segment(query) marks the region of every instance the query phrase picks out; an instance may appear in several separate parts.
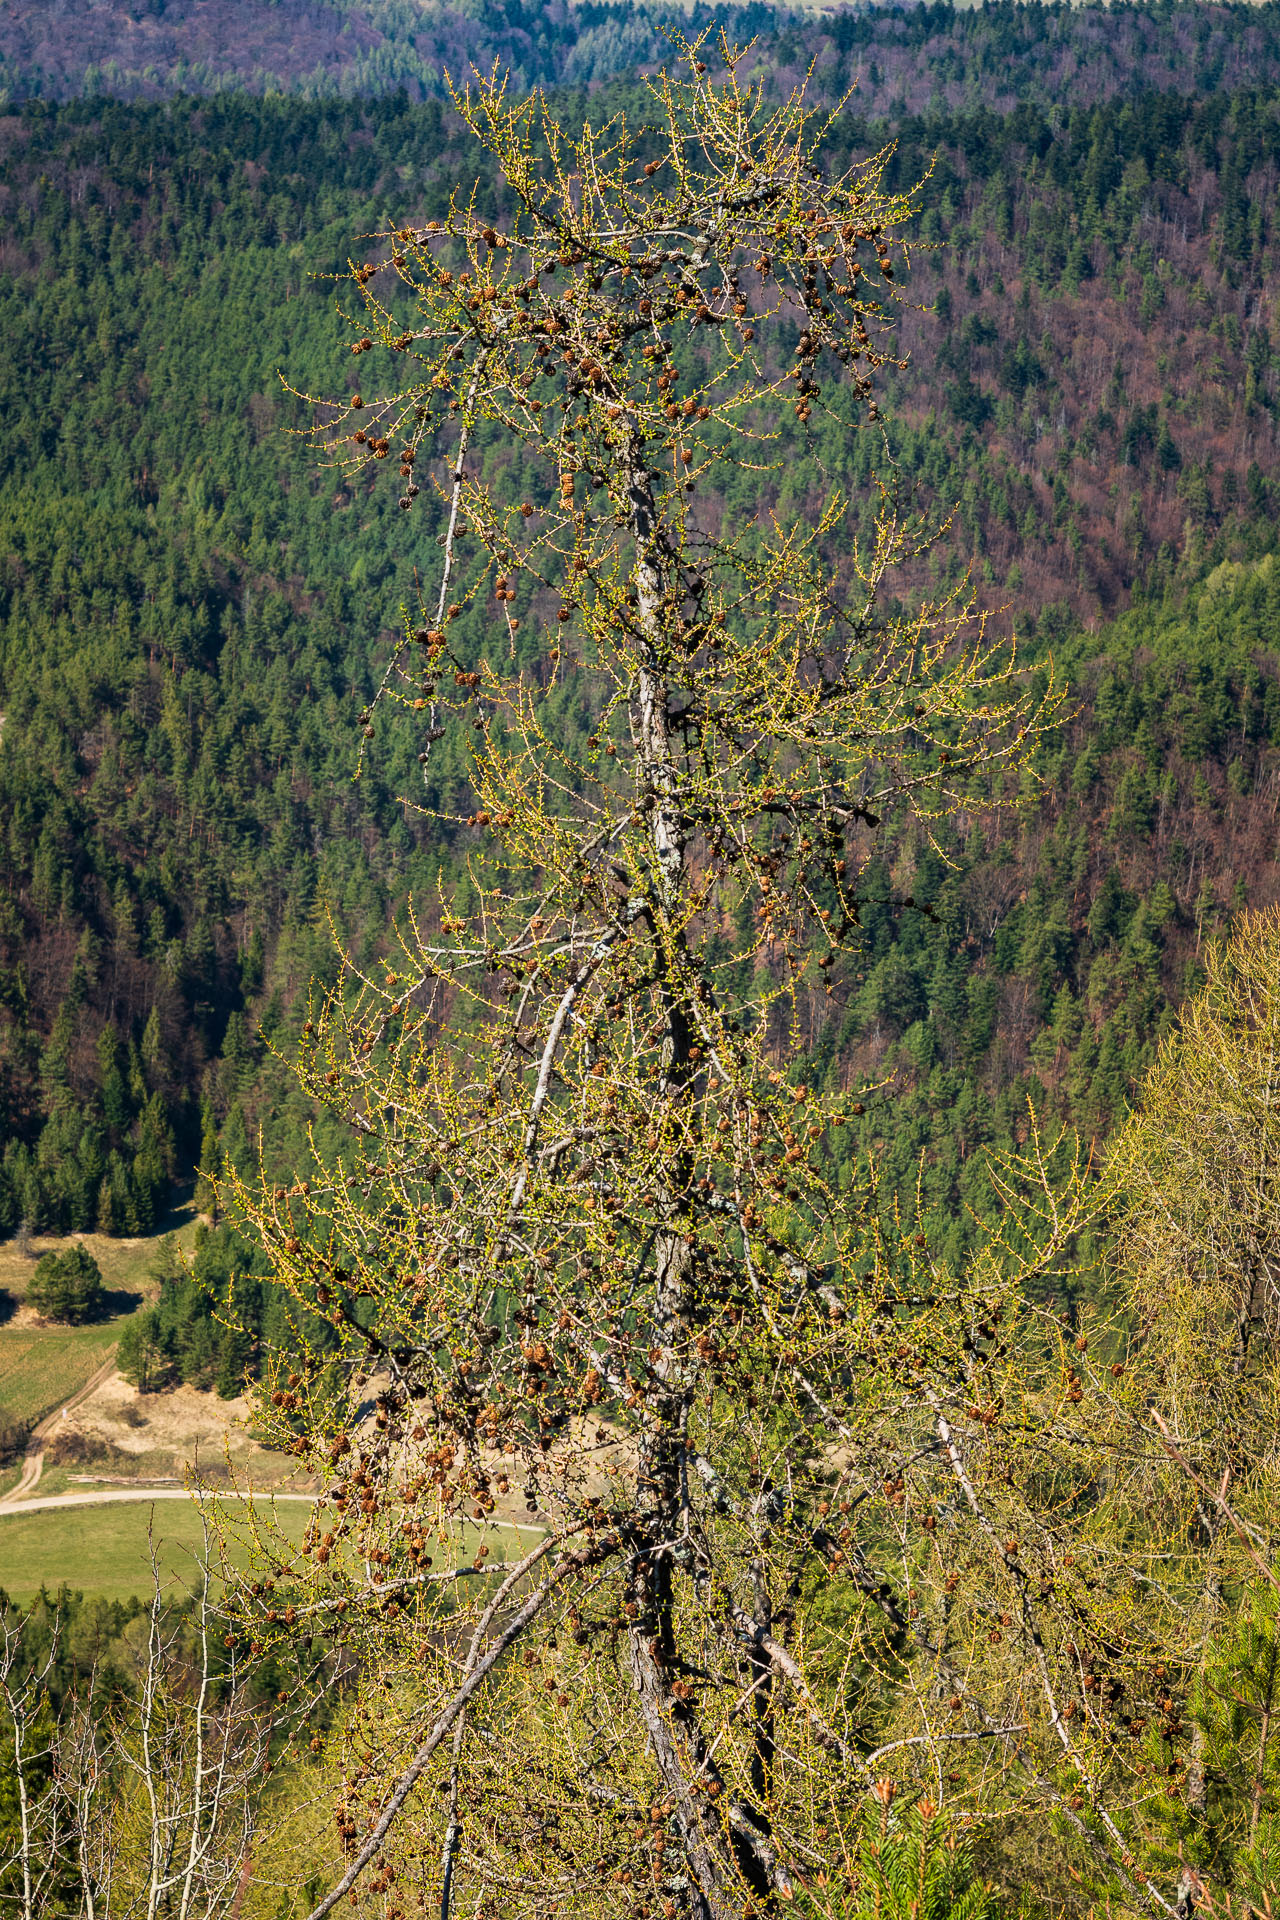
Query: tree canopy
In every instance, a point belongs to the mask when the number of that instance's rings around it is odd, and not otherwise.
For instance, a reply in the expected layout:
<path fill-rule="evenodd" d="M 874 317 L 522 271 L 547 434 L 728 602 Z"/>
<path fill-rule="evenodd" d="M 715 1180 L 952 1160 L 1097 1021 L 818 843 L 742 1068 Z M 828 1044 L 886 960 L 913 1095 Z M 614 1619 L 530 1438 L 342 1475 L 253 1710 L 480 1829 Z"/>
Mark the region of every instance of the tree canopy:
<path fill-rule="evenodd" d="M 26 1293 L 27 1304 L 42 1318 L 71 1325 L 78 1325 L 94 1319 L 104 1310 L 105 1298 L 101 1270 L 97 1262 L 85 1247 L 75 1244 L 62 1253 L 45 1253 L 38 1262 Z"/>

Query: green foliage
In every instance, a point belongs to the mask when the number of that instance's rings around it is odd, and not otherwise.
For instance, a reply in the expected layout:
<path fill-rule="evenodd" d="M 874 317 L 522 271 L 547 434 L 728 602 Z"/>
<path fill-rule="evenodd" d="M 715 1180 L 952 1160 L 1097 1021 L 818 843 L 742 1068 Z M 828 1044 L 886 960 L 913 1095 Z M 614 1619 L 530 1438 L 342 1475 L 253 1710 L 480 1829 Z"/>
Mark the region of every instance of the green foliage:
<path fill-rule="evenodd" d="M 413 716 L 386 705 L 374 717 L 377 754 L 356 781 L 357 718 L 376 690 L 406 574 L 395 544 L 400 518 L 387 492 L 314 475 L 291 443 L 277 369 L 318 391 L 333 386 L 338 341 L 326 279 L 388 205 L 435 218 L 461 165 L 454 127 L 437 103 L 251 100 L 227 94 L 157 107 L 101 100 L 22 111 L 0 166 L 10 252 L 0 294 L 8 353 L 0 374 L 0 818 L 0 1230 L 146 1232 L 161 1215 L 172 1171 L 255 1156 L 281 1175 L 305 1153 L 309 1111 L 265 1044 L 296 1052 L 309 982 L 333 979 L 333 935 L 371 959 L 406 906 L 458 881 L 473 847 L 465 727 L 451 720 L 424 774 Z M 1274 352 L 1253 314 L 1274 242 L 1238 183 L 1277 150 L 1275 102 L 1251 89 L 1185 102 L 1146 92 L 1057 108 L 942 112 L 911 76 L 944 30 L 979 98 L 993 47 L 1025 63 L 1029 96 L 1097 21 L 1063 14 L 1038 30 L 1004 7 L 965 18 L 931 8 L 879 22 L 831 21 L 832 74 L 874 57 L 883 81 L 858 100 L 906 99 L 921 111 L 895 117 L 897 179 L 937 163 L 922 200 L 921 230 L 949 244 L 915 259 L 912 299 L 944 295 L 937 320 L 903 312 L 911 365 L 892 379 L 890 440 L 903 477 L 940 511 L 958 504 L 955 536 L 922 564 L 944 582 L 971 559 L 987 599 L 1025 615 L 1024 645 L 1064 653 L 1080 716 L 1046 758 L 1051 797 L 1031 824 L 976 826 L 937 858 L 890 819 L 864 894 L 862 955 L 844 953 L 804 1012 L 803 1041 L 829 1085 L 883 1068 L 892 1088 L 860 1118 L 859 1145 L 879 1148 L 892 1190 L 913 1197 L 925 1152 L 924 1209 L 954 1256 L 985 1198 L 982 1147 L 1016 1144 L 1028 1092 L 1091 1135 L 1108 1132 L 1166 1026 L 1204 939 L 1235 911 L 1222 871 L 1264 894 L 1277 880 L 1257 806 L 1277 741 L 1276 590 L 1263 549 L 1273 540 Z M 736 513 L 810 499 L 820 470 L 866 497 L 883 452 L 831 392 L 806 421 L 784 420 L 778 472 L 727 474 L 720 498 Z M 1166 21 L 1125 19 L 1137 73 L 1199 44 L 1201 16 L 1174 8 Z M 558 696 L 557 729 L 575 753 L 593 725 L 586 694 L 572 677 Z M 1126 350 L 1145 279 L 1163 289 L 1138 358 Z M 845 116 L 830 134 L 832 160 L 888 129 Z M 1110 614 L 1137 583 L 1143 598 L 1126 619 L 1078 633 L 1069 609 Z M 486 656 L 487 619 L 470 608 L 453 629 L 467 659 Z M 415 502 L 421 555 L 440 531 L 431 487 Z M 1271 27 L 1241 18 L 1221 30 L 1245 35 L 1263 72 Z M 403 794 L 457 823 L 441 827 L 398 805 Z M 1184 464 L 1161 465 L 1162 428 Z"/>
<path fill-rule="evenodd" d="M 130 1623 L 146 1611 L 144 1601 L 111 1602 L 70 1589 L 43 1591 L 20 1609 L 0 1587 L 0 1616 L 8 1627 L 21 1629 L 21 1667 L 38 1670 L 52 1654 L 53 1664 L 50 1673 L 50 1697 L 56 1707 L 92 1679 L 110 1693 L 127 1683 L 129 1666 L 119 1639 Z"/>
<path fill-rule="evenodd" d="M 83 1246 L 75 1245 L 62 1254 L 47 1253 L 38 1262 L 27 1292 L 27 1302 L 41 1318 L 69 1325 L 80 1325 L 98 1317 L 106 1304 L 101 1271 L 96 1260 Z"/>
<path fill-rule="evenodd" d="M 838 1910 L 844 1920 L 994 1920 L 998 1910 L 991 1891 L 978 1876 L 969 1842 L 953 1823 L 940 1817 L 933 1803 L 924 1799 L 900 1808 L 894 1808 L 891 1782 L 880 1782 L 869 1796 L 860 1836 L 851 1899 Z"/>
<path fill-rule="evenodd" d="M 197 1165 L 196 1205 L 201 1212 L 213 1214 L 216 1207 L 216 1182 L 222 1171 L 222 1158 L 216 1123 L 211 1105 L 207 1100 L 202 1107 L 199 1153 Z"/>
<path fill-rule="evenodd" d="M 144 1309 L 130 1319 L 123 1329 L 116 1355 L 117 1368 L 124 1378 L 143 1392 L 153 1391 L 170 1384 L 175 1371 L 161 1334 L 158 1313 L 153 1309 Z"/>
<path fill-rule="evenodd" d="M 1238 1608 L 1224 1611 L 1222 1627 L 1211 1643 L 1198 1683 L 1194 1711 L 1204 1734 L 1205 1822 L 1199 1841 L 1201 1856 L 1216 1878 L 1225 1878 L 1260 1903 L 1264 1887 L 1280 1885 L 1280 1680 L 1280 1635 L 1275 1592 L 1258 1588 L 1247 1594 Z"/>
<path fill-rule="evenodd" d="M 269 1365 L 273 1351 L 289 1352 L 296 1343 L 296 1328 L 289 1303 L 268 1277 L 268 1264 L 261 1248 L 226 1223 L 199 1234 L 193 1258 L 185 1264 L 171 1236 L 161 1242 L 149 1276 L 158 1291 L 155 1303 L 131 1317 L 122 1330 L 116 1362 L 123 1375 L 142 1391 L 157 1391 L 178 1383 L 214 1390 L 228 1399 L 236 1396 Z M 322 1326 L 309 1332 L 323 1350 L 333 1333 Z"/>

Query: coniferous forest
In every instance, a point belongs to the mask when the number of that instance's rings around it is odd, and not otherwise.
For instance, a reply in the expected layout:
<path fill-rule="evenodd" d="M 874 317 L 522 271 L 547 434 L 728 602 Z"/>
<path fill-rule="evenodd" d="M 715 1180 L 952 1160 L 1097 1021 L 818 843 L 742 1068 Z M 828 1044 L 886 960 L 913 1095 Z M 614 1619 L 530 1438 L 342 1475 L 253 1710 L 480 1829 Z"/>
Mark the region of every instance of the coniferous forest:
<path fill-rule="evenodd" d="M 460 140 L 442 106 L 391 94 L 360 102 L 245 97 L 28 105 L 5 122 L 3 549 L 4 880 L 1 1226 L 139 1232 L 151 1225 L 170 1179 L 216 1137 L 237 1161 L 259 1137 L 288 1160 L 306 1113 L 271 1057 L 296 1045 L 310 980 L 328 978 L 339 942 L 377 945 L 400 904 L 465 865 L 467 836 L 422 826 L 401 805 L 421 792 L 412 722 L 387 722 L 356 778 L 357 725 L 436 529 L 426 498 L 408 541 L 387 490 L 318 473 L 294 439 L 302 414 L 280 383 L 322 390 L 341 366 L 332 277 L 410 179 L 425 213 L 445 208 Z M 1280 108 L 1264 91 L 1233 88 L 1194 99 L 1130 89 L 1094 104 L 837 121 L 833 155 L 895 141 L 891 178 L 925 186 L 899 339 L 909 361 L 886 382 L 888 437 L 901 480 L 949 528 L 923 571 L 951 583 L 967 569 L 992 618 L 1062 663 L 1076 709 L 1045 749 L 1046 796 L 1031 815 L 976 820 L 946 864 L 889 833 L 868 876 L 863 940 L 805 1009 L 805 1044 L 825 1076 L 890 1072 L 896 1092 L 865 1120 L 901 1183 L 927 1146 L 929 1199 L 960 1233 L 973 1149 L 1009 1139 L 1029 1090 L 1090 1135 L 1107 1132 L 1195 973 L 1204 937 L 1275 895 L 1268 764 L 1280 697 L 1268 658 L 1278 393 L 1267 302 L 1274 243 L 1266 181 L 1280 151 Z M 819 472 L 865 496 L 882 450 L 847 431 L 838 395 L 828 418 L 794 424 L 773 487 L 781 511 L 804 513 Z M 452 814 L 469 811 L 464 730 L 433 755 L 427 798 Z M 1266 10 L 1223 20 L 1253 34 Z M 566 687 L 564 725 L 587 726 Z"/>
<path fill-rule="evenodd" d="M 35 1914 L 272 1915 L 327 1911 L 337 1884 L 383 1916 L 1269 1913 L 1280 1894 L 1280 1752 L 1273 1751 L 1280 1507 L 1275 1486 L 1275 1040 L 1280 1037 L 1280 7 L 410 7 L 399 0 L 0 9 L 0 1237 L 155 1234 L 191 1182 L 208 1223 L 191 1262 L 166 1245 L 117 1364 L 141 1392 L 259 1388 L 258 1431 L 314 1475 L 339 1515 L 253 1580 L 154 1614 L 44 1602 L 0 1647 L 0 1909 Z M 816 109 L 807 202 L 742 241 L 721 314 L 752 342 L 767 444 L 692 398 L 725 379 L 728 333 L 653 349 L 654 430 L 705 437 L 656 500 L 652 632 L 636 456 L 609 467 L 605 337 L 670 294 L 669 325 L 686 326 L 674 251 L 619 212 L 717 154 L 720 225 L 680 271 L 720 257 L 727 179 L 711 84 L 757 88 L 761 125 L 798 89 Z M 710 634 L 745 622 L 741 659 L 860 591 L 857 633 L 893 663 L 858 713 L 838 826 L 800 797 L 813 725 L 754 708 L 705 740 L 688 661 L 729 673 Z M 687 909 L 651 879 L 652 966 L 628 974 L 641 908 L 580 952 L 593 913 L 606 916 L 589 836 L 565 852 L 579 808 L 622 805 L 610 733 L 663 646 L 678 749 L 704 770 L 679 839 Z M 76 1862 L 61 1782 L 94 1774 L 83 1716 L 141 1753 L 149 1702 L 168 1686 L 169 1844 L 204 1847 L 189 1698 L 218 1700 L 227 1803 L 206 1838 L 224 1867 L 141 1881 Z M 519 1479 L 529 1524 L 546 1522 L 572 1575 L 531 1565 L 516 1601 L 546 1609 L 531 1643 L 506 1642 L 494 1575 L 424 1606 L 432 1529 L 483 1523 Z M 523 167 L 625 119 L 635 152 L 604 227 L 578 232 L 581 148 L 556 229 L 516 286 Z M 532 1005 L 553 977 L 556 1045 L 528 1112 L 494 1063 L 507 1004 Z M 548 1164 L 579 1203 L 546 1196 L 539 1227 L 507 1215 L 480 1169 L 541 1165 L 542 1105 L 572 1117 Z M 485 367 L 543 302 L 525 383 L 472 430 L 463 375 L 498 310 Z M 889 326 L 872 400 L 821 330 L 873 292 Z M 927 608 L 965 607 L 1019 699 L 930 647 Z M 466 1717 L 487 1645 L 518 1736 Z M 415 1765 L 432 1802 L 380 1853 L 378 1821 Z M 338 1806 L 332 1846 L 293 1874 L 308 1794 Z M 806 671 L 877 685 L 865 655 L 831 637 Z M 655 74 L 688 67 L 679 140 L 655 117 Z M 635 620 L 642 667 L 606 676 L 606 622 Z M 516 553 L 589 480 L 562 544 Z M 522 145 L 494 131 L 534 91 L 548 104 Z M 90 1320 L 101 1279 L 46 1267 Z M 714 1156 L 778 1137 L 767 1176 Z M 141 1788 L 110 1788 L 111 1831 L 131 1833 Z M 47 1810 L 46 1854 L 31 1884 L 28 1797 Z M 704 1369 L 707 1431 L 676 1470 Z M 643 892 L 617 827 L 612 885 Z M 861 181 L 846 220 L 818 182 Z M 699 203 L 692 184 L 663 215 L 672 233 Z"/>

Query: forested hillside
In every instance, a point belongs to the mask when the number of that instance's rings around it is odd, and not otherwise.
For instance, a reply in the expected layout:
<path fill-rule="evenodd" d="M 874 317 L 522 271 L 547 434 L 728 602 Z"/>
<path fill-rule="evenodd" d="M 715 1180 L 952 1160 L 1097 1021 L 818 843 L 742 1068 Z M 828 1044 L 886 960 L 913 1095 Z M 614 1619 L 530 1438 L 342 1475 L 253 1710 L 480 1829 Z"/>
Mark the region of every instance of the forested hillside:
<path fill-rule="evenodd" d="M 0 306 L 8 349 L 0 375 L 0 814 L 5 824 L 0 999 L 0 1223 L 135 1230 L 153 1219 L 170 1174 L 223 1143 L 242 1159 L 259 1124 L 286 1149 L 303 1109 L 265 1047 L 292 1049 L 308 981 L 331 968 L 335 939 L 374 949 L 410 892 L 423 896 L 465 853 L 399 804 L 421 786 L 411 725 L 381 722 L 357 781 L 358 719 L 437 523 L 430 488 L 407 523 L 390 492 L 316 471 L 295 430 L 307 417 L 278 381 L 324 392 L 344 382 L 347 348 L 329 279 L 387 214 L 440 214 L 461 162 L 449 110 L 394 94 L 373 103 L 249 100 L 28 105 L 2 124 Z M 1047 748 L 1048 802 L 1028 818 L 975 821 L 950 870 L 888 833 L 862 918 L 867 942 L 810 1001 L 806 1035 L 833 1076 L 895 1071 L 897 1091 L 865 1116 L 903 1182 L 927 1144 L 930 1204 L 952 1210 L 981 1140 L 1014 1132 L 1029 1088 L 1090 1131 L 1106 1129 L 1186 983 L 1204 933 L 1275 890 L 1270 803 L 1277 707 L 1271 550 L 1277 481 L 1274 267 L 1280 95 L 1254 83 L 1187 102 L 1148 91 L 1051 112 L 1034 106 L 838 124 L 834 153 L 898 139 L 895 178 L 920 180 L 917 256 L 899 317 L 908 362 L 884 400 L 901 483 L 953 525 L 929 562 L 936 577 L 971 569 L 980 598 L 1032 651 L 1054 647 L 1075 689 L 1076 715 Z M 757 499 L 803 513 L 823 474 L 865 493 L 885 448 L 819 401 L 789 427 Z M 1166 63 L 1219 17 L 1176 10 L 1116 18 Z M 1264 66 L 1271 14 L 1226 17 L 1220 76 Z M 427 799 L 466 813 L 466 756 L 460 732 L 436 748 Z M 1020 14 L 987 9 L 984 33 L 1023 33 Z M 921 48 L 924 14 L 879 23 Z M 484 649 L 484 620 L 468 615 L 467 645 Z M 568 687 L 562 724 L 585 725 Z"/>
<path fill-rule="evenodd" d="M 403 88 L 414 99 L 439 96 L 473 64 L 485 72 L 496 61 L 517 87 L 597 84 L 665 57 L 673 30 L 699 32 L 714 19 L 740 44 L 755 38 L 755 68 L 774 87 L 790 86 L 810 69 L 829 100 L 857 86 L 866 111 L 891 115 L 981 107 L 1007 112 L 1020 103 L 1085 105 L 1141 91 L 1210 92 L 1275 81 L 1280 53 L 1280 26 L 1274 0 L 1252 7 L 1163 3 L 1082 9 L 1063 4 L 997 5 L 960 9 L 944 3 L 851 8 L 764 5 L 758 0 L 727 6 L 556 0 L 535 10 L 509 3 L 419 6 L 415 0 L 277 0 L 269 8 L 237 0 L 152 0 L 128 7 L 117 0 L 71 0 L 41 9 L 6 0 L 0 6 L 0 92 L 11 100 L 68 98 L 82 92 L 128 98 L 231 90 L 364 99 Z"/>
<path fill-rule="evenodd" d="M 598 82 L 659 54 L 674 23 L 700 30 L 712 20 L 711 10 L 668 5 L 554 4 L 535 13 L 514 4 L 422 7 L 411 0 L 288 0 L 267 8 L 241 0 L 154 0 L 142 7 L 72 1 L 68 6 L 38 10 L 7 0 L 0 12 L 0 78 L 11 98 L 64 98 L 82 91 L 128 97 L 234 90 L 367 97 L 405 88 L 416 98 L 438 96 L 473 63 L 487 70 L 495 61 L 521 85 Z M 775 27 L 780 10 L 749 0 L 726 10 L 743 38 Z"/>
<path fill-rule="evenodd" d="M 7 1379 L 34 1383 L 5 1426 L 0 1522 L 24 1593 L 52 1566 L 103 1579 L 79 1503 L 197 1492 L 203 1550 L 173 1584 L 150 1507 L 151 1607 L 0 1599 L 0 1900 L 22 1914 L 317 1920 L 347 1903 L 384 1920 L 1097 1920 L 1274 1920 L 1280 1895 L 1280 1275 L 1274 1202 L 1280 1125 L 1280 5 L 733 10 L 749 48 L 669 42 L 663 6 L 208 0 L 0 4 L 0 1239 L 11 1235 Z M 255 1380 L 245 1431 L 210 1471 L 206 1438 Z M 71 1544 L 34 1572 L 27 1547 L 47 1517 Z M 490 65 L 464 101 L 443 85 L 470 58 Z"/>

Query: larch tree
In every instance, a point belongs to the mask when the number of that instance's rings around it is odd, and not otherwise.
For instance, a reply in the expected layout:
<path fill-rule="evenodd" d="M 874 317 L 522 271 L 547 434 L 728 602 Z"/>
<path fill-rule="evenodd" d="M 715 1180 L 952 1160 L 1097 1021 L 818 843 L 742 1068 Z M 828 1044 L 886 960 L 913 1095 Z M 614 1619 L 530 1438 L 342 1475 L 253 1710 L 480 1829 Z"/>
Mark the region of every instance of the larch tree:
<path fill-rule="evenodd" d="M 798 1011 L 858 932 L 860 877 L 882 819 L 928 824 L 993 792 L 1016 793 L 1057 698 L 950 602 L 895 613 L 888 588 L 927 538 L 886 487 L 869 542 L 856 537 L 857 503 L 832 494 L 803 526 L 723 509 L 714 481 L 777 464 L 783 410 L 807 420 L 833 379 L 850 383 L 871 432 L 910 203 L 886 188 L 884 155 L 830 178 L 802 96 L 772 104 L 738 82 L 734 50 L 698 45 L 651 83 L 647 125 L 617 115 L 570 138 L 541 98 L 510 99 L 495 76 L 454 97 L 483 154 L 484 178 L 440 223 L 395 223 L 353 274 L 357 362 L 382 351 L 405 369 L 385 389 L 318 406 L 319 440 L 344 468 L 395 460 L 407 516 L 426 485 L 442 496 L 440 572 L 407 622 L 378 696 L 418 714 L 425 765 L 447 732 L 470 740 L 470 810 L 444 822 L 469 858 L 465 896 L 418 902 L 377 966 L 348 968 L 304 1028 L 303 1082 L 358 1144 L 234 1201 L 254 1218 L 305 1325 L 330 1329 L 273 1380 L 266 1419 L 328 1482 L 304 1548 L 240 1591 L 241 1633 L 262 1648 L 303 1620 L 354 1648 L 365 1679 L 335 1786 L 346 1863 L 314 1913 L 348 1900 L 476 1915 L 606 1914 L 748 1920 L 791 1902 L 818 1915 L 853 1911 L 869 1794 L 967 1812 L 1051 1809 L 1117 1884 L 1155 1905 L 1102 1790 L 1124 1730 L 1091 1676 L 1140 1652 L 1095 1621 L 1105 1493 L 1074 1421 L 1091 1381 L 1057 1315 L 1030 1305 L 1029 1282 L 1069 1256 L 1089 1205 L 1083 1172 L 1037 1138 L 1003 1175 L 1010 1210 L 963 1273 L 944 1269 L 914 1222 L 879 1228 L 874 1171 L 840 1152 L 841 1124 L 875 1093 L 853 1086 L 821 1098 L 805 1077 Z M 494 1511 L 522 1490 L 533 1535 L 500 1566 Z"/>
<path fill-rule="evenodd" d="M 1236 1882 L 1260 1907 L 1270 1904 L 1278 1880 L 1274 1737 L 1275 1619 L 1280 1593 L 1280 1187 L 1280 916 L 1274 911 L 1244 915 L 1231 938 L 1205 948 L 1205 976 L 1145 1079 L 1139 1104 L 1112 1153 L 1116 1195 L 1111 1222 L 1116 1264 L 1130 1310 L 1141 1391 L 1130 1422 L 1156 1437 L 1148 1509 L 1164 1505 L 1169 1567 L 1180 1563 L 1184 1632 L 1170 1644 L 1169 1672 L 1184 1668 L 1190 1727 L 1182 1821 L 1175 1823 L 1186 1851 L 1216 1884 Z"/>

